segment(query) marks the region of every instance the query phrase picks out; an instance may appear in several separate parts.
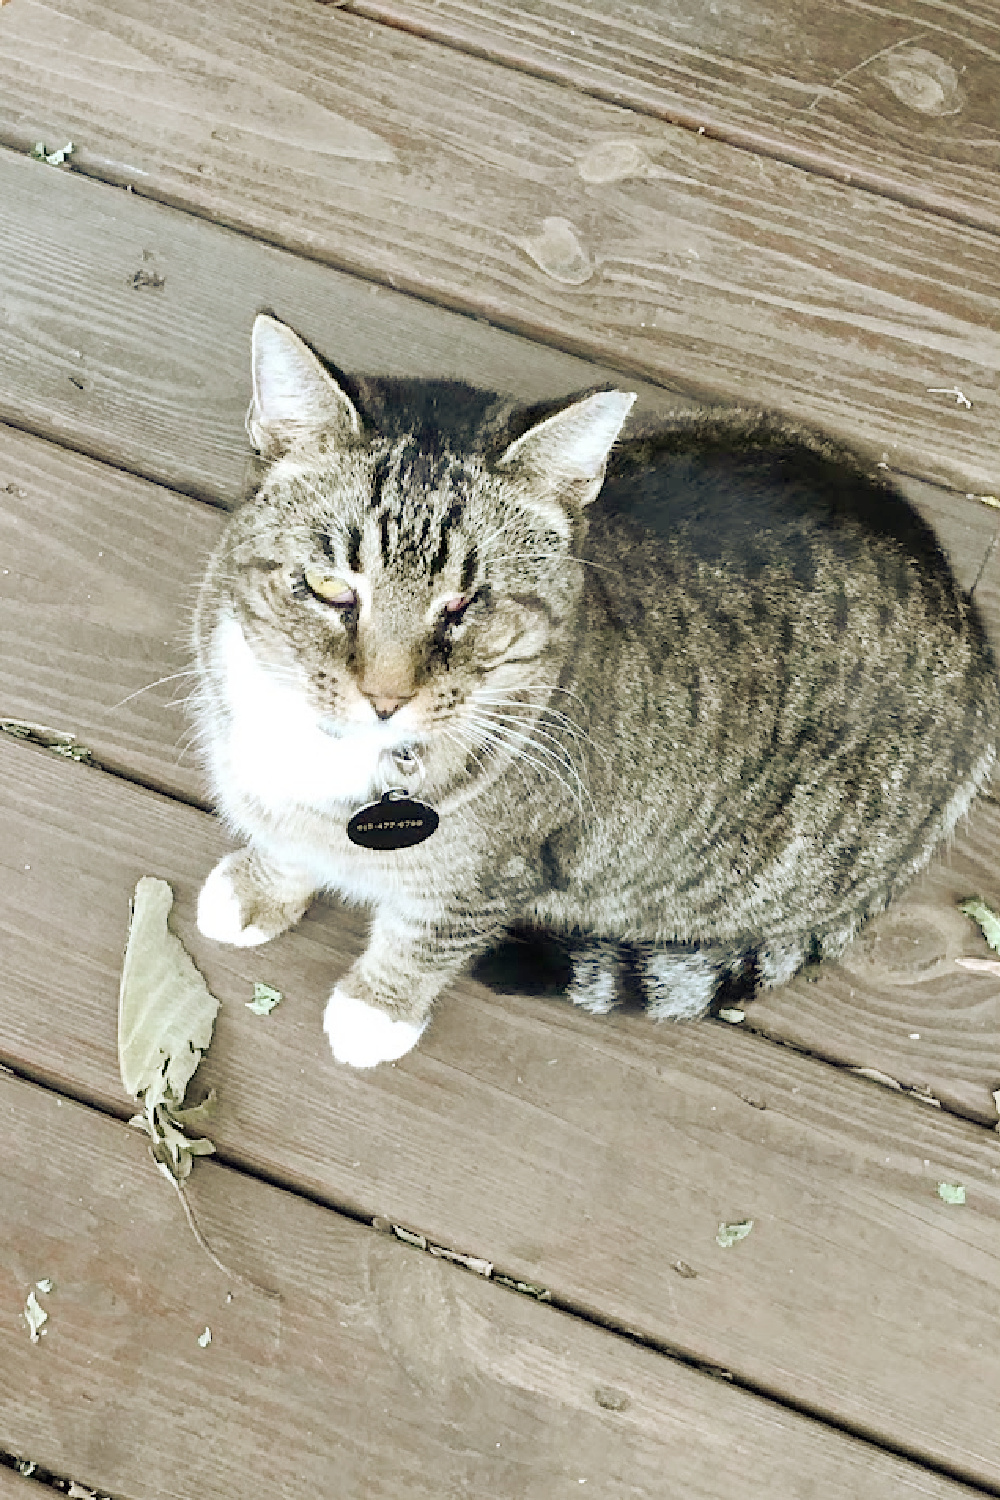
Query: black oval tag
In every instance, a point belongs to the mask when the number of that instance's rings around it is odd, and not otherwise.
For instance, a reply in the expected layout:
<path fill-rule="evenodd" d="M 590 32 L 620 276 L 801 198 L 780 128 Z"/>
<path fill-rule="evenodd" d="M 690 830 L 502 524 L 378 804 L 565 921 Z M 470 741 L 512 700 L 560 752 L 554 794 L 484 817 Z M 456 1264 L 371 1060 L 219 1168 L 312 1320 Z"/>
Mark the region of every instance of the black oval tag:
<path fill-rule="evenodd" d="M 352 816 L 347 825 L 347 836 L 356 845 L 377 850 L 395 850 L 419 844 L 432 835 L 439 825 L 439 815 L 431 806 L 396 792 L 385 792 L 379 801 L 365 806 Z"/>

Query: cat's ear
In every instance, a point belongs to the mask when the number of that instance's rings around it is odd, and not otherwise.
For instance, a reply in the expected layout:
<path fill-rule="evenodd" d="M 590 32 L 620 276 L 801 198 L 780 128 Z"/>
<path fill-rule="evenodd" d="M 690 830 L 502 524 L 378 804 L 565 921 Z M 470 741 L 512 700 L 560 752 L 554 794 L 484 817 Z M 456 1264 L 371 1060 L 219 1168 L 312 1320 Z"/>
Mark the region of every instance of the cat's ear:
<path fill-rule="evenodd" d="M 285 325 L 265 313 L 256 317 L 252 337 L 252 363 L 253 397 L 245 422 L 252 444 L 266 458 L 274 458 L 298 444 L 328 434 L 334 442 L 347 443 L 361 435 L 363 425 L 354 405 L 309 348 Z"/>
<path fill-rule="evenodd" d="M 580 506 L 590 503 L 600 491 L 609 454 L 636 399 L 636 394 L 614 390 L 596 393 L 570 405 L 530 429 L 507 448 L 499 462 L 501 467 L 512 466 L 527 469 L 535 498 L 550 507 L 555 500 Z"/>

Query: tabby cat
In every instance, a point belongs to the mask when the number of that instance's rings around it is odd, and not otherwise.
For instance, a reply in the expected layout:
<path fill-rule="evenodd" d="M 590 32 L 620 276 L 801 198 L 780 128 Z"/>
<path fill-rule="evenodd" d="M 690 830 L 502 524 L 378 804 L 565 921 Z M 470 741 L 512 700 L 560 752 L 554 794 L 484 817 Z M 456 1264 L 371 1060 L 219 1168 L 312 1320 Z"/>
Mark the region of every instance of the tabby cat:
<path fill-rule="evenodd" d="M 261 315 L 254 325 L 249 433 L 263 464 L 263 482 L 233 518 L 208 568 L 197 611 L 198 723 L 217 807 L 245 847 L 221 860 L 201 890 L 197 920 L 208 937 L 238 945 L 262 944 L 298 921 L 317 891 L 332 891 L 373 911 L 368 948 L 334 988 L 323 1020 L 336 1059 L 363 1068 L 403 1055 L 418 1042 L 439 993 L 514 922 L 561 932 L 573 947 L 571 999 L 593 1011 L 609 1010 L 621 993 L 622 963 L 640 976 L 653 1017 L 696 1017 L 734 974 L 779 986 L 809 960 L 840 953 L 864 920 L 904 887 L 968 808 L 994 762 L 998 696 L 994 665 L 973 603 L 959 591 L 932 533 L 891 485 L 821 438 L 744 411 L 682 420 L 656 437 L 615 445 L 635 397 L 605 389 L 533 410 L 457 383 L 335 378 L 287 326 Z M 379 828 L 402 808 L 421 842 L 380 850 L 351 841 L 347 825 Z"/>

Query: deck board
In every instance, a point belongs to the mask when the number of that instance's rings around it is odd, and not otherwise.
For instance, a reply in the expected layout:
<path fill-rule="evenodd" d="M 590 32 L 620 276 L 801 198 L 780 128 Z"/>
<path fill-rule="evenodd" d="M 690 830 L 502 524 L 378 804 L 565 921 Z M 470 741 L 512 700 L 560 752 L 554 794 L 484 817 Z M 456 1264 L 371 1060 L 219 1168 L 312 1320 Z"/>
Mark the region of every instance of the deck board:
<path fill-rule="evenodd" d="M 280 1304 L 224 1277 L 200 1251 L 136 1131 L 23 1082 L 0 1077 L 0 1175 L 4 1228 L 0 1267 L 0 1445 L 104 1493 L 153 1500 L 195 1495 L 220 1500 L 245 1491 L 248 1473 L 263 1493 L 288 1500 L 334 1493 L 345 1500 L 473 1494 L 508 1500 L 552 1500 L 579 1493 L 659 1498 L 665 1472 L 683 1495 L 710 1500 L 731 1489 L 765 1500 L 797 1493 L 797 1475 L 808 1473 L 827 1495 L 850 1500 L 869 1482 L 891 1497 L 959 1497 L 966 1489 L 647 1351 L 228 1168 L 200 1164 L 188 1191 L 211 1242 L 235 1267 L 280 1293 Z M 34 1347 L 18 1314 L 29 1286 L 43 1275 L 52 1278 L 46 1333 Z M 52 1494 L 0 1468 L 2 1500 Z M 196 1341 L 207 1325 L 213 1337 L 205 1349 Z"/>
<path fill-rule="evenodd" d="M 30 1479 L 0 1463 L 0 1500 L 48 1500 L 46 1492 Z"/>
<path fill-rule="evenodd" d="M 461 0 L 283 0 L 279 18 L 267 0 L 0 1 L 0 500 L 0 714 L 75 733 L 98 759 L 88 767 L 0 736 L 0 1307 L 0 1447 L 121 1499 L 230 1496 L 254 1483 L 278 1497 L 483 1494 L 540 1500 L 565 1494 L 723 1496 L 952 1496 L 1000 1489 L 1000 1432 L 985 1417 L 1000 1397 L 1000 1170 L 993 1091 L 1000 1086 L 1000 982 L 954 964 L 988 950 L 954 903 L 975 892 L 1000 907 L 1000 800 L 988 796 L 924 877 L 843 958 L 748 1006 L 742 1025 L 656 1026 L 635 1011 L 590 1018 L 553 995 L 506 994 L 468 977 L 449 990 L 415 1053 L 366 1074 L 335 1065 L 319 1026 L 326 993 L 364 944 L 365 915 L 318 903 L 295 931 L 260 951 L 230 951 L 202 940 L 192 920 L 199 882 L 226 845 L 186 747 L 185 677 L 133 694 L 189 666 L 189 615 L 204 558 L 244 486 L 249 324 L 267 306 L 345 369 L 456 377 L 536 399 L 611 380 L 639 389 L 642 426 L 718 397 L 771 405 L 837 433 L 898 472 L 1000 639 L 998 521 L 977 496 L 999 493 L 996 112 L 1000 23 L 992 0 L 956 8 L 779 0 L 765 14 L 732 4 Z M 281 1308 L 223 1277 L 198 1248 L 128 1118 L 116 1058 L 117 985 L 130 891 L 148 873 L 172 881 L 175 924 L 224 1005 L 194 1092 L 218 1088 L 217 1158 L 198 1164 L 190 1191 L 203 1226 L 226 1261 L 282 1292 Z M 394 1223 L 550 1291 L 546 1307 L 376 1231 Z M 55 1281 L 46 1336 L 33 1347 L 19 1313 L 28 1285 L 47 1274 Z M 245 1009 L 256 978 L 286 995 L 267 1019 Z M 30 1500 L 40 1486 L 0 1466 L 0 1500 Z M 76 146 L 59 170 L 26 157 L 36 140 Z M 752 1235 L 728 1251 L 715 1242 L 720 1222 L 751 1217 Z M 965 1206 L 942 1203 L 938 1183 L 963 1183 Z"/>
<path fill-rule="evenodd" d="M 217 1087 L 222 1105 L 214 1135 L 223 1159 L 365 1217 L 380 1215 L 462 1253 L 485 1256 L 502 1272 L 548 1287 L 555 1299 L 737 1374 L 742 1380 L 988 1484 L 1000 1484 L 1000 1435 L 981 1416 L 983 1393 L 1000 1390 L 1000 1352 L 985 1334 L 1000 1306 L 1000 1187 L 995 1134 L 724 1024 L 659 1029 L 639 1016 L 586 1017 L 555 1001 L 494 994 L 468 980 L 449 991 L 421 1048 L 396 1065 L 361 1074 L 334 1065 L 318 1024 L 326 992 L 362 942 L 363 918 L 333 907 L 315 908 L 295 932 L 255 953 L 207 944 L 192 928 L 198 880 L 224 844 L 207 815 L 40 750 L 0 743 L 4 830 L 0 850 L 0 918 L 6 975 L 0 1051 L 9 1064 L 60 1091 L 125 1114 L 115 1055 L 115 999 L 129 892 L 139 874 L 169 878 L 177 895 L 176 926 L 224 1004 L 200 1085 Z M 243 1004 L 257 978 L 276 984 L 287 997 L 271 1018 L 255 1018 Z M 753 1217 L 750 1238 L 729 1252 L 714 1243 L 719 1222 Z M 950 1209 L 937 1196 L 938 1181 L 964 1183 L 968 1204 Z M 688 1279 L 673 1268 L 680 1260 L 697 1273 Z"/>
<path fill-rule="evenodd" d="M 1000 193 L 994 168 L 1000 148 L 996 101 L 1000 80 L 1000 20 L 990 0 L 955 8 L 913 7 L 897 0 L 874 7 L 837 0 L 778 0 L 765 8 L 687 0 L 665 7 L 654 0 L 610 0 L 599 7 L 570 0 L 405 0 L 351 0 L 355 13 L 530 71 L 623 105 L 709 133 L 751 151 L 775 155 L 891 196 L 902 195 L 941 212 L 1000 229 Z"/>
<path fill-rule="evenodd" d="M 262 246 L 221 234 L 219 223 L 574 352 L 690 391 L 775 406 L 848 437 L 898 468 L 974 491 L 996 492 L 999 345 L 993 235 L 726 145 L 307 0 L 287 0 L 277 28 L 264 0 L 221 0 L 208 11 L 204 0 L 129 0 L 110 8 L 85 0 L 20 0 L 4 19 L 0 140 L 26 151 L 40 137 L 77 143 L 70 171 L 16 158 L 0 162 L 4 217 L 6 383 L 40 420 L 66 421 L 77 432 L 110 404 L 143 417 L 150 449 L 159 441 L 161 382 L 209 364 L 196 345 L 179 368 L 153 363 L 158 316 L 180 285 L 183 330 L 213 350 L 216 378 L 235 390 L 224 343 L 215 364 L 213 328 L 243 293 L 247 263 L 276 268 Z M 73 180 L 82 172 L 127 186 L 215 221 L 199 238 L 189 220 L 178 243 L 172 217 Z M 146 323 L 142 357 L 118 386 L 114 366 L 137 320 Z M 203 402 L 204 439 L 218 436 L 218 414 Z M 165 277 L 164 288 L 130 286 L 136 271 Z M 86 381 L 92 367 L 93 393 L 70 387 L 71 373 Z M 945 393 L 956 385 L 973 404 L 970 410 Z M 456 130 L 451 101 L 462 98 L 462 129 Z"/>
<path fill-rule="evenodd" d="M 0 259 L 5 271 L 0 293 L 0 417 L 225 507 L 243 494 L 248 451 L 243 419 L 250 395 L 249 334 L 255 314 L 265 306 L 294 326 L 340 367 L 392 375 L 463 379 L 535 400 L 621 379 L 608 365 L 582 360 L 302 259 L 180 213 L 0 150 Z M 639 392 L 638 420 L 655 418 L 692 404 L 656 386 L 629 379 L 628 388 Z M 136 289 L 131 279 L 140 271 L 164 276 L 163 286 Z"/>

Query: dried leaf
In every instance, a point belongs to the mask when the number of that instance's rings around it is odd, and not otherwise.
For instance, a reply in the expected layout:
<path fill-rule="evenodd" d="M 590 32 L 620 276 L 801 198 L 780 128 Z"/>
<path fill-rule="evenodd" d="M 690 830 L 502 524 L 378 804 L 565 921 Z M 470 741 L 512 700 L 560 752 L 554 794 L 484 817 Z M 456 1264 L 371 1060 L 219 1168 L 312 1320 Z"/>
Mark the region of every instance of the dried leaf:
<path fill-rule="evenodd" d="M 92 752 L 86 747 L 78 743 L 76 738 L 73 734 L 30 722 L 13 719 L 0 719 L 0 731 L 12 737 L 26 740 L 50 750 L 66 758 L 79 762 L 88 762 L 92 760 Z"/>
<path fill-rule="evenodd" d="M 990 947 L 995 951 L 1000 952 L 1000 918 L 982 899 L 974 898 L 961 903 L 960 909 L 963 913 L 969 916 L 979 924 Z"/>
<path fill-rule="evenodd" d="M 35 142 L 31 154 L 35 159 L 44 160 L 47 164 L 55 166 L 60 165 L 73 153 L 75 148 L 73 142 L 68 141 L 65 146 L 49 154 L 44 142 Z"/>
<path fill-rule="evenodd" d="M 535 1298 L 538 1302 L 551 1302 L 552 1295 L 550 1290 L 537 1284 L 518 1280 L 502 1275 L 493 1275 L 494 1282 Z"/>
<path fill-rule="evenodd" d="M 392 1229 L 397 1238 L 406 1243 L 414 1246 L 423 1250 L 427 1250 L 427 1244 L 426 1237 L 420 1234 L 412 1232 L 397 1225 L 392 1225 Z"/>
<path fill-rule="evenodd" d="M 28 1294 L 23 1315 L 28 1325 L 31 1342 L 38 1343 L 42 1327 L 48 1320 L 48 1314 L 40 1305 L 36 1299 L 34 1288 Z"/>
<path fill-rule="evenodd" d="M 217 1115 L 218 1100 L 216 1092 L 213 1088 L 200 1104 L 187 1108 L 170 1110 L 170 1119 L 184 1130 L 198 1129 L 208 1125 Z"/>
<path fill-rule="evenodd" d="M 276 989 L 262 982 L 254 981 L 254 998 L 245 1004 L 255 1015 L 268 1015 L 283 999 L 282 993 Z"/>
<path fill-rule="evenodd" d="M 129 1094 L 145 1101 L 147 1116 L 157 1104 L 165 1103 L 175 1109 L 180 1108 L 188 1084 L 210 1042 L 219 1005 L 178 938 L 168 930 L 167 917 L 173 903 L 173 893 L 167 882 L 146 876 L 136 886 L 120 988 L 118 1042 L 122 1083 Z"/>
<path fill-rule="evenodd" d="M 720 1224 L 716 1237 L 717 1244 L 723 1248 L 728 1248 L 746 1238 L 753 1228 L 754 1220 L 749 1220 Z"/>
<path fill-rule="evenodd" d="M 966 1201 L 966 1192 L 964 1186 L 957 1184 L 951 1184 L 943 1182 L 938 1182 L 938 1196 L 948 1205 L 963 1205 Z"/>
<path fill-rule="evenodd" d="M 35 1285 L 38 1290 L 46 1294 L 52 1292 L 54 1284 L 50 1278 L 44 1278 L 37 1281 Z"/>
<path fill-rule="evenodd" d="M 902 1086 L 899 1082 L 880 1070 L 872 1067 L 851 1066 L 849 1070 L 857 1075 L 865 1077 L 897 1091 L 902 1091 Z"/>
<path fill-rule="evenodd" d="M 481 1257 L 475 1257 L 432 1244 L 428 1242 L 427 1249 L 432 1256 L 446 1259 L 452 1262 L 462 1265 L 478 1274 L 487 1278 L 491 1277 L 493 1269 L 493 1263 Z"/>
<path fill-rule="evenodd" d="M 1000 975 L 1000 961 L 965 957 L 957 957 L 955 963 L 971 971 L 996 975 Z"/>
<path fill-rule="evenodd" d="M 208 1346 L 212 1340 L 212 1336 L 210 1327 L 206 1326 L 203 1333 L 197 1339 L 199 1346 L 203 1348 Z"/>

